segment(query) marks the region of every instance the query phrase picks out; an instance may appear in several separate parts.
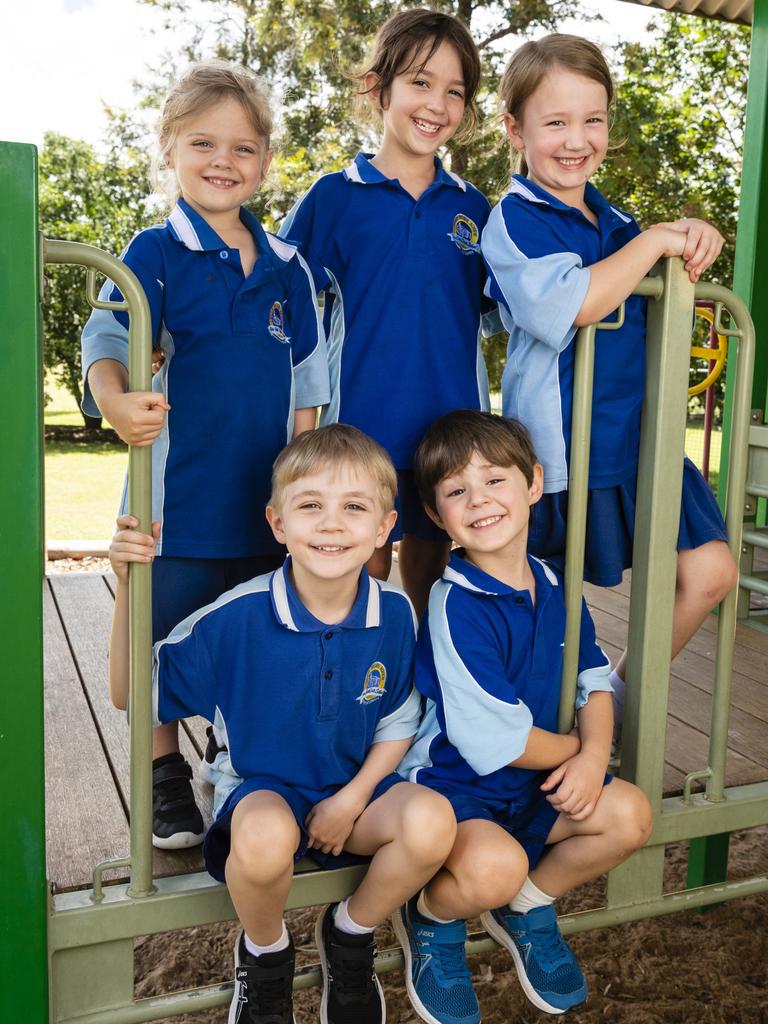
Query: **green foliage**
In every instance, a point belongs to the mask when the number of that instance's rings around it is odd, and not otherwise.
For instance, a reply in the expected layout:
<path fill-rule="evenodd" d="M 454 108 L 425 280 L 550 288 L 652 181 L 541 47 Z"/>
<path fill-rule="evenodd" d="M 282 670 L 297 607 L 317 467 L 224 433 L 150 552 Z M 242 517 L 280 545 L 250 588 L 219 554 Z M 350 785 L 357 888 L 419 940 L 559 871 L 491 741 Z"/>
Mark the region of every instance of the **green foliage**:
<path fill-rule="evenodd" d="M 47 237 L 87 243 L 118 254 L 133 234 L 147 223 L 147 161 L 143 150 L 136 146 L 136 132 L 124 117 L 114 116 L 112 122 L 107 153 L 101 158 L 90 144 L 47 132 L 40 156 L 40 212 L 41 228 Z M 80 334 L 90 311 L 85 298 L 85 271 L 77 266 L 46 267 L 46 286 L 43 307 L 45 367 L 80 402 Z"/>

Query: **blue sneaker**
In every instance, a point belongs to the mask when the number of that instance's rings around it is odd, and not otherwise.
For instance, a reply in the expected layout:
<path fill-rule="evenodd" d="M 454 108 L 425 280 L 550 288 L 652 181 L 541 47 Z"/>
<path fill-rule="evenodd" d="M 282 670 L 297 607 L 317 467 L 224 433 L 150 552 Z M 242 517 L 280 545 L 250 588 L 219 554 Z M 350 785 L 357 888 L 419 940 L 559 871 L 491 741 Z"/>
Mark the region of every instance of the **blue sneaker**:
<path fill-rule="evenodd" d="M 561 1014 L 585 1002 L 588 990 L 582 970 L 559 930 L 556 912 L 553 905 L 531 909 L 527 914 L 516 913 L 506 906 L 484 913 L 481 917 L 482 924 L 494 939 L 511 953 L 521 985 L 527 997 L 538 1009 L 551 1014 Z"/>
<path fill-rule="evenodd" d="M 421 917 L 416 910 L 417 897 L 413 897 L 392 916 L 394 930 L 405 956 L 405 977 L 407 992 L 414 1009 L 427 1024 L 480 1024 L 480 1011 L 465 957 L 466 926 L 464 921 L 455 921 L 445 924 L 434 922 Z"/>

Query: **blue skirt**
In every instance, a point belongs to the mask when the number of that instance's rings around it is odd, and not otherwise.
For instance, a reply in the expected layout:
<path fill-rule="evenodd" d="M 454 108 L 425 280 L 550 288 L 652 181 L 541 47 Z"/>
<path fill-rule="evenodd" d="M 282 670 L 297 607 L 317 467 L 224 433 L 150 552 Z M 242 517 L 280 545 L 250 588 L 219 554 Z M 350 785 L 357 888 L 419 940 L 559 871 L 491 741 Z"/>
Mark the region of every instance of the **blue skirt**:
<path fill-rule="evenodd" d="M 626 482 L 612 487 L 593 489 L 588 492 L 584 576 L 587 582 L 606 587 L 619 585 L 625 569 L 631 568 L 634 531 L 636 480 L 634 476 Z M 695 465 L 686 457 L 684 462 L 679 532 L 677 546 L 678 551 L 696 548 L 714 540 L 727 541 L 726 526 L 712 491 Z M 544 558 L 562 568 L 564 564 L 568 495 L 567 491 L 543 495 L 532 511 L 532 519 L 527 548 L 532 555 Z"/>

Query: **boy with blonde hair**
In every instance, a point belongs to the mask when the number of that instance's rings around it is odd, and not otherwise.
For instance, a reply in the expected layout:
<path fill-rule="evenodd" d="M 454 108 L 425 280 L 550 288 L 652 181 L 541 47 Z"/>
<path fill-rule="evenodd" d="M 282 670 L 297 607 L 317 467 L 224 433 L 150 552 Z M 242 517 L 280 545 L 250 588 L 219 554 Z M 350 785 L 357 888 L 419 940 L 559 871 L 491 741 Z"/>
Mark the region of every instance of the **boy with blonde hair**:
<path fill-rule="evenodd" d="M 214 878 L 225 881 L 243 928 L 235 948 L 235 990 L 229 1014 L 229 1024 L 290 1024 L 294 950 L 282 916 L 296 861 L 309 849 L 330 867 L 341 852 L 373 857 L 366 876 L 352 897 L 320 915 L 316 933 L 324 980 L 321 1014 L 322 1024 L 380 1024 L 385 1018 L 384 998 L 373 969 L 373 929 L 424 884 L 446 858 L 456 834 L 450 803 L 434 791 L 406 782 L 394 772 L 418 727 L 420 700 L 411 683 L 415 628 L 412 608 L 402 591 L 369 577 L 363 565 L 385 543 L 394 521 L 395 472 L 381 446 L 352 427 L 335 425 L 299 436 L 277 457 L 267 518 L 276 538 L 290 552 L 282 568 L 236 587 L 183 621 L 154 650 L 153 711 L 160 722 L 199 714 L 216 722 L 227 743 L 231 768 L 238 777 L 228 786 L 204 843 L 205 864 Z M 153 539 L 135 530 L 136 519 L 122 517 L 109 554 L 118 580 L 110 662 L 110 693 L 118 708 L 127 704 L 128 562 L 152 560 Z"/>

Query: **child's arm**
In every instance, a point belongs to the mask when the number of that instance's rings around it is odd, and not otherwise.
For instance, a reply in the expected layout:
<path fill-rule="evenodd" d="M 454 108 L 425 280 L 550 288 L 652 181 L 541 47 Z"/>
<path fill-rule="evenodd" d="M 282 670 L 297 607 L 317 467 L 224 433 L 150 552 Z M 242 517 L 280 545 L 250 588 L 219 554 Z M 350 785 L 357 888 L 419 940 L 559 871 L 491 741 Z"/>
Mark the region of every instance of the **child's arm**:
<path fill-rule="evenodd" d="M 579 752 L 581 744 L 579 736 L 576 731 L 563 735 L 546 731 L 538 727 L 532 726 L 524 752 L 515 760 L 510 763 L 510 767 L 543 770 L 557 767 L 569 758 L 574 756 Z"/>
<path fill-rule="evenodd" d="M 307 407 L 309 408 L 296 409 L 294 419 L 293 437 L 295 438 L 304 432 L 315 429 L 317 418 L 317 407 Z"/>
<path fill-rule="evenodd" d="M 542 790 L 551 793 L 547 798 L 554 807 L 573 820 L 583 820 L 591 814 L 603 789 L 610 751 L 613 723 L 612 699 L 610 692 L 595 692 L 591 694 L 588 701 L 578 713 L 579 731 L 581 738 L 581 748 L 578 754 L 570 758 L 553 771 L 541 786 Z"/>
<path fill-rule="evenodd" d="M 340 853 L 357 819 L 366 807 L 377 784 L 395 769 L 411 744 L 412 737 L 404 739 L 378 742 L 372 745 L 358 773 L 334 795 L 316 804 L 310 811 L 305 821 L 305 826 L 310 838 L 309 846 L 336 855 Z"/>
<path fill-rule="evenodd" d="M 159 523 L 153 523 L 153 537 L 134 529 L 138 526 L 138 520 L 131 516 L 120 516 L 117 521 L 118 529 L 112 540 L 109 551 L 110 562 L 117 579 L 111 637 L 109 651 L 109 692 L 113 705 L 123 710 L 127 707 L 129 694 L 129 615 L 128 592 L 129 562 L 152 562 L 156 539 L 159 533 Z"/>
<path fill-rule="evenodd" d="M 171 409 L 162 392 L 128 392 L 128 372 L 123 364 L 113 359 L 100 359 L 93 363 L 88 372 L 88 383 L 99 410 L 125 443 L 136 446 L 150 446 L 161 432 L 166 412 Z"/>
<path fill-rule="evenodd" d="M 704 271 L 719 254 L 724 240 L 718 231 L 706 222 L 696 220 L 654 224 L 612 255 L 590 266 L 590 281 L 586 296 L 573 323 L 579 327 L 600 321 L 629 296 L 637 284 L 661 257 L 681 256 L 685 261 L 685 267 L 692 282 L 696 282 Z"/>

